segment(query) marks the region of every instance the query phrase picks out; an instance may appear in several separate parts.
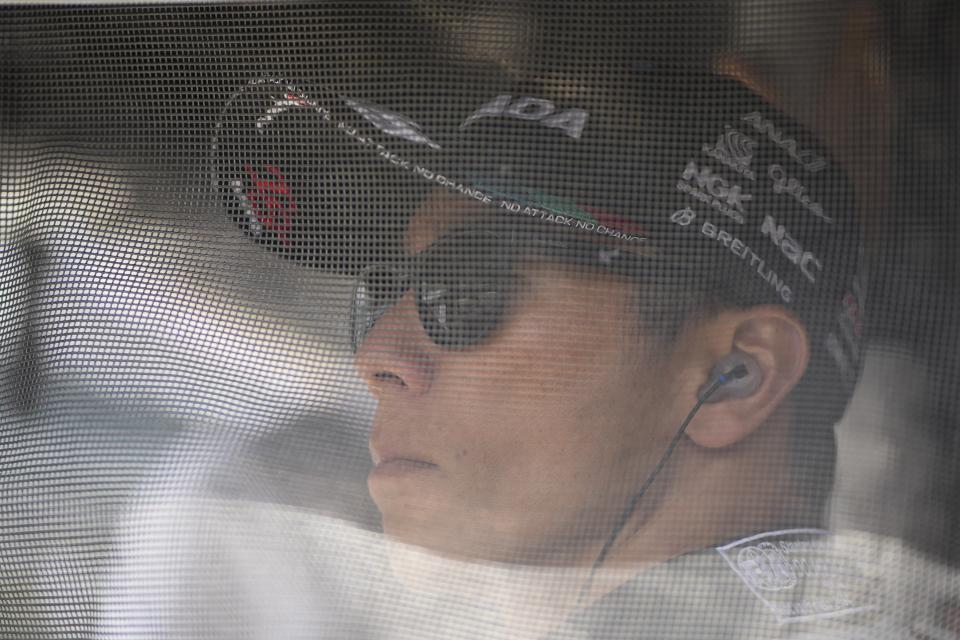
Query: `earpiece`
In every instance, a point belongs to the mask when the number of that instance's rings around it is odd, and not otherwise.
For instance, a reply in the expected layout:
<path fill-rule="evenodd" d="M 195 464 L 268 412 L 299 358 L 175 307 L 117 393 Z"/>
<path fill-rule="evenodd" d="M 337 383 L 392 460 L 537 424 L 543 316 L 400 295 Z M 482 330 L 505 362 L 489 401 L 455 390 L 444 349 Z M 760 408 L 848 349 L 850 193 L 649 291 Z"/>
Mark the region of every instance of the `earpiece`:
<path fill-rule="evenodd" d="M 744 398 L 752 394 L 761 384 L 763 380 L 762 372 L 758 363 L 752 356 L 741 351 L 735 351 L 720 359 L 711 370 L 708 380 L 698 389 L 698 398 L 705 403 L 711 403 L 734 398 Z"/>
<path fill-rule="evenodd" d="M 615 541 L 647 490 L 663 468 L 680 442 L 689 424 L 704 404 L 732 398 L 742 398 L 750 395 L 762 384 L 763 374 L 758 362 L 750 355 L 741 351 L 735 351 L 720 359 L 711 370 L 708 379 L 698 390 L 698 401 L 679 427 L 664 453 L 641 487 L 631 497 L 630 501 L 618 520 L 595 561 L 588 579 L 581 589 L 577 603 L 577 607 L 584 603 L 593 583 L 596 573 L 604 562 Z"/>

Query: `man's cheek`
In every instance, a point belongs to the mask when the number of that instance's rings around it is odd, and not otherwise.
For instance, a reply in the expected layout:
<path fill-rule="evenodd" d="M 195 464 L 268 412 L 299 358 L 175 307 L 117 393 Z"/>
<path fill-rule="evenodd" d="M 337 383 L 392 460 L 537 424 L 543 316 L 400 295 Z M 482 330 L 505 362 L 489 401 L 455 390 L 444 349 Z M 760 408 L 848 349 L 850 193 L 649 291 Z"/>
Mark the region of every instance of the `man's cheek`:
<path fill-rule="evenodd" d="M 474 494 L 473 500 L 490 504 L 502 501 L 504 497 L 518 492 L 524 487 L 523 482 L 528 480 L 526 470 L 532 462 L 527 451 L 518 443 L 497 438 L 495 434 L 491 434 L 487 440 L 465 445 L 458 450 L 454 463 L 455 468 L 454 475 L 460 491 Z"/>

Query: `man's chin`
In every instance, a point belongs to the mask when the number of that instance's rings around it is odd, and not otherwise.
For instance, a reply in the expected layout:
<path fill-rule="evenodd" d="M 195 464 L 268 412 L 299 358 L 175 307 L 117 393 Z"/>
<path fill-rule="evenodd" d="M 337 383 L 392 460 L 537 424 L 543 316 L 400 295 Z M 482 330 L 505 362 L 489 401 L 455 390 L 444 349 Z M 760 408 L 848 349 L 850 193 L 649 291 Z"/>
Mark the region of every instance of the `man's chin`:
<path fill-rule="evenodd" d="M 481 529 L 475 523 L 459 521 L 452 522 L 448 512 L 439 513 L 435 507 L 431 509 L 421 503 L 415 507 L 408 503 L 396 511 L 381 508 L 383 531 L 390 546 L 403 550 L 409 550 L 415 557 L 421 555 L 441 560 L 462 563 L 474 563 L 509 562 L 514 552 L 505 548 L 507 541 L 494 541 L 491 533 Z"/>
<path fill-rule="evenodd" d="M 439 506 L 449 501 L 449 481 L 437 467 L 401 461 L 377 464 L 367 477 L 367 487 L 371 498 L 385 517 L 397 520 L 408 518 L 424 520 L 436 513 Z"/>
<path fill-rule="evenodd" d="M 458 536 L 451 533 L 434 518 L 425 517 L 426 514 L 411 509 L 399 514 L 391 514 L 382 510 L 383 532 L 390 545 L 410 549 L 418 553 L 427 554 L 436 557 L 457 560 L 470 560 L 478 556 L 474 553 L 470 553 L 471 548 L 476 549 L 475 545 L 465 544 L 464 536 Z"/>

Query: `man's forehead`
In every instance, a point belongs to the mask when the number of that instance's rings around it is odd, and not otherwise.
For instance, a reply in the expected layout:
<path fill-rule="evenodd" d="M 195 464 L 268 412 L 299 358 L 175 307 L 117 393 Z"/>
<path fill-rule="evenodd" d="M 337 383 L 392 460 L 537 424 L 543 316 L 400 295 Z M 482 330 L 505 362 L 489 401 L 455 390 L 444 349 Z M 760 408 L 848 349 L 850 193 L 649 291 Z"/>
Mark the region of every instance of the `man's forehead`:
<path fill-rule="evenodd" d="M 414 254 L 422 252 L 451 228 L 462 224 L 487 221 L 492 221 L 497 215 L 496 210 L 489 206 L 444 189 L 435 189 L 428 194 L 415 211 L 406 230 L 404 245 L 407 251 Z"/>

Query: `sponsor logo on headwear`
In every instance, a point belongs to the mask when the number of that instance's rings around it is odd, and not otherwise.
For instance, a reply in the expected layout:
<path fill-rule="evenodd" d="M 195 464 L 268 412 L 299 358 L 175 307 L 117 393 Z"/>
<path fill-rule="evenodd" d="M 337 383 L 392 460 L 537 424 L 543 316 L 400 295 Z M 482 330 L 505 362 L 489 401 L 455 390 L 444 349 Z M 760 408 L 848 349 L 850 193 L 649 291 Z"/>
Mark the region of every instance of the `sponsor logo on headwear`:
<path fill-rule="evenodd" d="M 767 266 L 765 260 L 757 254 L 739 238 L 727 231 L 708 221 L 704 221 L 699 228 L 700 234 L 717 242 L 746 263 L 749 262 L 750 268 L 755 270 L 762 280 L 773 288 L 785 304 L 791 304 L 793 297 L 793 291 L 773 269 Z M 670 216 L 671 222 L 682 227 L 689 227 L 697 217 L 696 213 L 690 208 L 685 208 L 674 211 Z"/>
<path fill-rule="evenodd" d="M 774 615 L 780 623 L 795 623 L 842 616 L 867 611 L 874 608 L 868 599 L 869 583 L 861 564 L 838 546 L 834 545 L 827 532 L 816 529 L 794 529 L 759 534 L 721 546 L 716 549 L 734 572 Z"/>
<path fill-rule="evenodd" d="M 514 100 L 511 95 L 500 95 L 482 106 L 465 119 L 460 128 L 465 129 L 478 120 L 485 118 L 498 117 L 505 117 L 523 120 L 536 121 L 544 127 L 560 129 L 568 136 L 576 139 L 580 138 L 589 117 L 589 113 L 582 109 L 569 109 L 557 113 L 553 102 L 549 100 L 527 96 L 518 97 Z"/>
<path fill-rule="evenodd" d="M 768 236 L 771 240 L 792 263 L 798 266 L 803 275 L 812 283 L 816 283 L 816 276 L 813 269 L 815 268 L 817 272 L 822 271 L 822 263 L 809 251 L 804 251 L 799 242 L 786 232 L 785 227 L 776 223 L 772 216 L 766 215 L 761 226 L 761 234 Z"/>
<path fill-rule="evenodd" d="M 486 204 L 515 213 L 536 217 L 545 221 L 631 242 L 648 240 L 649 236 L 642 228 L 630 220 L 593 207 L 577 204 L 565 199 L 525 189 L 504 190 L 490 185 L 463 183 L 406 159 L 358 129 L 343 122 L 336 122 L 336 128 L 362 147 L 368 148 L 386 161 L 426 181 Z M 268 166 L 263 170 L 269 175 L 265 179 L 247 164 L 246 171 L 252 186 L 245 192 L 244 181 L 236 180 L 231 185 L 242 201 L 241 206 L 251 214 L 250 233 L 274 231 L 278 238 L 289 244 L 289 233 L 297 205 L 279 167 Z M 473 114 L 472 120 L 490 115 L 504 115 L 530 120 L 540 120 L 545 126 L 560 128 L 573 137 L 578 137 L 588 116 L 585 111 L 574 109 L 553 115 L 554 108 L 552 103 L 534 98 L 519 98 L 511 103 L 510 96 L 501 96 L 484 108 L 491 112 Z M 348 105 L 381 131 L 415 142 L 429 145 L 434 143 L 419 132 L 419 125 L 405 116 L 368 103 L 345 99 Z M 306 105 L 317 109 L 326 120 L 331 120 L 330 112 L 304 99 L 290 94 L 276 104 L 272 116 L 288 108 Z M 501 103 L 497 109 L 490 106 L 495 103 Z"/>
<path fill-rule="evenodd" d="M 710 168 L 701 166 L 696 161 L 690 160 L 684 170 L 681 179 L 675 187 L 680 191 L 686 193 L 692 197 L 711 206 L 740 224 L 744 223 L 743 212 L 743 203 L 752 199 L 752 195 L 744 193 L 739 185 L 732 185 L 721 176 L 713 174 Z"/>
<path fill-rule="evenodd" d="M 693 222 L 697 217 L 695 212 L 691 208 L 687 207 L 676 211 L 670 216 L 672 222 L 681 226 L 687 226 Z"/>
<path fill-rule="evenodd" d="M 276 116 L 293 108 L 311 108 L 319 110 L 315 103 L 289 90 L 280 97 L 273 97 L 273 102 L 256 121 L 255 126 L 259 130 L 273 121 Z"/>
<path fill-rule="evenodd" d="M 705 154 L 719 161 L 750 180 L 756 180 L 755 173 L 749 168 L 757 145 L 756 141 L 736 130 L 728 127 L 725 133 L 719 135 L 717 142 L 712 146 L 704 144 L 702 150 Z"/>
<path fill-rule="evenodd" d="M 235 181 L 232 188 L 239 197 L 240 205 L 249 214 L 248 227 L 251 233 L 260 236 L 266 231 L 272 232 L 286 246 L 290 245 L 289 234 L 293 218 L 296 213 L 297 205 L 281 169 L 273 165 L 264 165 L 262 175 L 248 163 L 244 166 L 246 180 Z"/>
<path fill-rule="evenodd" d="M 569 200 L 523 188 L 511 188 L 479 184 L 480 188 L 501 198 L 498 207 L 516 213 L 538 217 L 543 220 L 629 241 L 641 241 L 649 238 L 647 231 L 638 224 L 607 211 L 594 207 L 577 204 Z"/>
<path fill-rule="evenodd" d="M 841 324 L 845 331 L 849 333 L 851 342 L 856 343 L 862 336 L 862 316 L 859 289 L 858 283 L 855 282 L 853 290 L 848 292 L 843 296 L 842 301 Z"/>
<path fill-rule="evenodd" d="M 630 242 L 646 241 L 649 236 L 640 226 L 629 220 L 605 211 L 546 194 L 539 193 L 526 189 L 507 189 L 477 182 L 464 183 L 410 161 L 388 149 L 384 145 L 343 122 L 338 122 L 336 127 L 358 144 L 369 149 L 399 168 L 440 187 L 457 192 L 471 199 L 514 213 L 538 218 L 546 222 L 571 227 L 595 234 L 619 239 Z"/>
<path fill-rule="evenodd" d="M 760 112 L 753 112 L 743 116 L 742 120 L 750 124 L 758 131 L 766 135 L 768 139 L 782 149 L 791 157 L 811 172 L 817 172 L 827 167 L 827 161 L 810 150 L 800 149 L 796 140 L 784 137 L 784 131 L 777 128 L 771 120 L 764 118 Z"/>
<path fill-rule="evenodd" d="M 441 146 L 423 134 L 421 125 L 404 115 L 374 104 L 348 98 L 344 98 L 345 103 L 381 131 L 389 135 L 399 137 L 414 143 L 423 144 L 435 150 L 439 150 Z"/>
<path fill-rule="evenodd" d="M 771 164 L 768 170 L 768 176 L 772 181 L 772 187 L 774 192 L 780 194 L 789 194 L 811 213 L 829 223 L 833 223 L 833 219 L 826 215 L 822 207 L 819 203 L 813 202 L 810 197 L 805 193 L 806 189 L 796 178 L 788 176 L 786 171 L 780 164 Z"/>
<path fill-rule="evenodd" d="M 863 333 L 863 308 L 865 293 L 862 282 L 862 266 L 860 271 L 854 278 L 850 289 L 843 296 L 841 300 L 841 309 L 837 318 L 837 325 L 840 331 L 832 331 L 827 334 L 825 341 L 826 348 L 838 366 L 843 383 L 850 386 L 856 383 L 861 357 L 861 340 Z"/>
<path fill-rule="evenodd" d="M 767 266 L 765 260 L 757 254 L 739 238 L 711 223 L 705 221 L 700 230 L 702 235 L 715 240 L 745 262 L 749 259 L 750 267 L 754 269 L 761 279 L 772 287 L 786 304 L 790 304 L 794 298 L 792 289 L 771 267 Z"/>
<path fill-rule="evenodd" d="M 597 222 L 599 227 L 606 227 L 606 235 L 614 235 L 617 230 L 624 232 L 624 237 L 630 238 L 632 236 L 638 239 L 644 239 L 648 238 L 650 234 L 645 228 L 638 224 L 615 214 L 598 208 L 586 205 L 580 205 L 581 209 L 587 212 Z"/>

